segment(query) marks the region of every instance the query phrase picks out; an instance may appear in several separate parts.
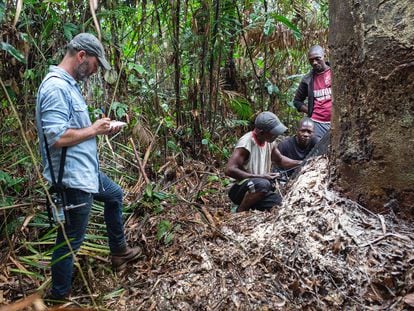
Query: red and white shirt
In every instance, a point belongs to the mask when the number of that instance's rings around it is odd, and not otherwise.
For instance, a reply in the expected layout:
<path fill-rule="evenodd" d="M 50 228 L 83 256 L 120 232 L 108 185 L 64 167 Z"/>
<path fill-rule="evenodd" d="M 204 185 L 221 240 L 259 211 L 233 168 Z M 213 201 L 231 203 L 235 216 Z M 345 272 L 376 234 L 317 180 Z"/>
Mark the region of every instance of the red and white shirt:
<path fill-rule="evenodd" d="M 331 71 L 329 67 L 328 69 L 321 73 L 317 73 L 314 77 L 313 85 L 314 105 L 312 114 L 311 118 L 315 121 L 322 122 L 330 122 L 331 118 L 332 101 L 331 86 Z"/>

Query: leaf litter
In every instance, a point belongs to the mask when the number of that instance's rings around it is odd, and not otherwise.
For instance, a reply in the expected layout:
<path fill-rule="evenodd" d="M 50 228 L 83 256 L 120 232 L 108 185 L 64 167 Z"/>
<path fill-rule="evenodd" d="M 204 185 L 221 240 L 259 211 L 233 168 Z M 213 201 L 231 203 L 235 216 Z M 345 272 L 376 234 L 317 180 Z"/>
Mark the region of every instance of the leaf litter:
<path fill-rule="evenodd" d="M 373 213 L 354 202 L 329 189 L 328 160 L 324 157 L 317 157 L 306 166 L 296 180 L 287 185 L 283 206 L 268 212 L 228 213 L 218 202 L 227 198 L 222 191 L 205 199 L 205 212 L 198 203 L 173 208 L 159 216 L 152 216 L 139 232 L 129 231 L 130 236 L 144 236 L 148 260 L 136 263 L 134 275 L 129 274 L 124 283 L 132 292 L 125 305 L 125 310 L 258 310 L 321 310 L 325 309 L 338 310 L 348 309 L 401 310 L 413 305 L 414 285 L 414 232 L 411 224 L 395 218 L 392 214 L 382 215 Z M 156 224 L 166 217 L 172 224 L 180 224 L 179 229 L 175 230 L 173 243 L 169 247 L 162 246 L 154 237 Z"/>
<path fill-rule="evenodd" d="M 317 157 L 309 162 L 295 180 L 287 184 L 283 190 L 284 204 L 268 212 L 253 211 L 235 214 L 229 213 L 230 205 L 222 182 L 209 176 L 222 175 L 217 169 L 198 162 L 193 162 L 173 168 L 177 173 L 175 178 L 181 182 L 166 183 L 164 187 L 176 195 L 176 202 L 164 200 L 160 204 L 163 210 L 159 213 L 148 213 L 138 208 L 125 224 L 128 239 L 132 245 L 140 244 L 143 248 L 145 257 L 131 265 L 126 272 L 117 275 L 109 274 L 106 260 L 94 262 L 97 268 L 88 268 L 88 281 L 94 292 L 103 296 L 100 302 L 104 309 L 117 310 L 343 310 L 405 310 L 414 307 L 414 230 L 409 222 L 397 218 L 392 213 L 384 215 L 372 213 L 356 203 L 341 196 L 329 188 L 328 161 L 326 157 Z M 14 286 L 8 288 L 4 279 L 2 288 L 3 300 L 10 300 L 17 289 L 19 282 L 15 279 L 10 281 Z M 79 284 L 74 284 L 74 295 L 85 293 Z M 26 278 L 23 282 L 28 287 L 36 288 L 34 282 Z M 163 227 L 166 232 L 160 232 L 160 223 Z M 6 271 L 0 275 L 11 275 Z"/>

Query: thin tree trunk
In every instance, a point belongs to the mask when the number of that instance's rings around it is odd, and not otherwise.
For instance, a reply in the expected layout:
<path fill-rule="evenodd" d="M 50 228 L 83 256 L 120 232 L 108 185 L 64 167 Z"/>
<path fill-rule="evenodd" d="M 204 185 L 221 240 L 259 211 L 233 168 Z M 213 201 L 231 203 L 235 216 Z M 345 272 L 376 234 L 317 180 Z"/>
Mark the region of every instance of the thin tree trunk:
<path fill-rule="evenodd" d="M 159 40 L 161 40 L 163 36 L 162 35 L 161 21 L 158 9 L 158 0 L 154 0 L 155 14 L 156 17 L 158 30 Z"/>
<path fill-rule="evenodd" d="M 215 6 L 215 13 L 213 25 L 213 29 L 211 43 L 211 49 L 209 65 L 209 104 L 207 114 L 208 124 L 211 125 L 214 103 L 213 104 L 214 98 L 213 94 L 214 86 L 214 64 L 215 66 L 214 59 L 215 45 L 217 37 L 218 32 L 218 28 L 220 8 L 220 0 L 214 0 Z"/>
<path fill-rule="evenodd" d="M 210 124 L 210 132 L 211 136 L 209 137 L 213 137 L 214 131 L 216 126 L 218 99 L 219 90 L 220 74 L 220 66 L 216 66 L 216 77 L 214 85 L 214 101 L 213 99 L 214 107 L 214 114 L 212 120 Z M 221 63 L 222 51 L 222 46 L 220 43 L 219 48 L 218 55 L 218 59 L 217 63 L 219 64 Z M 220 114 L 223 115 L 223 113 Z"/>
<path fill-rule="evenodd" d="M 175 102 L 176 122 L 178 127 L 183 123 L 181 102 L 180 101 L 180 81 L 181 77 L 180 72 L 180 47 L 179 43 L 180 27 L 180 0 L 174 0 L 172 5 L 173 15 L 172 13 L 173 19 L 173 36 L 174 58 L 175 79 L 174 83 L 175 93 Z"/>
<path fill-rule="evenodd" d="M 266 75 L 267 60 L 268 52 L 268 44 L 267 46 L 268 39 L 268 35 L 265 35 L 264 38 L 264 60 L 263 73 L 260 85 L 261 105 L 261 109 L 263 112 L 264 108 L 265 101 L 264 96 L 265 89 Z M 266 21 L 268 17 L 267 15 L 268 9 L 266 0 L 263 0 L 264 8 L 266 17 Z"/>
<path fill-rule="evenodd" d="M 210 8 L 208 4 L 203 1 L 202 4 L 202 11 L 198 12 L 199 16 L 198 21 L 198 35 L 201 35 L 202 39 L 202 46 L 199 61 L 200 61 L 199 84 L 199 102 L 201 114 L 201 126 L 205 127 L 206 121 L 206 74 L 205 70 L 206 66 L 208 45 L 209 41 L 208 39 L 210 31 L 210 23 L 209 25 L 210 17 Z M 206 17 L 202 17 L 205 11 Z"/>
<path fill-rule="evenodd" d="M 134 42 L 136 38 L 140 38 L 142 37 L 142 33 L 145 28 L 146 16 L 146 8 L 147 0 L 143 0 L 142 2 L 141 11 L 141 19 L 135 32 L 134 33 L 132 40 L 132 42 Z M 139 54 L 140 50 L 141 52 L 141 48 L 139 45 L 135 52 L 134 61 L 135 62 L 137 62 Z"/>

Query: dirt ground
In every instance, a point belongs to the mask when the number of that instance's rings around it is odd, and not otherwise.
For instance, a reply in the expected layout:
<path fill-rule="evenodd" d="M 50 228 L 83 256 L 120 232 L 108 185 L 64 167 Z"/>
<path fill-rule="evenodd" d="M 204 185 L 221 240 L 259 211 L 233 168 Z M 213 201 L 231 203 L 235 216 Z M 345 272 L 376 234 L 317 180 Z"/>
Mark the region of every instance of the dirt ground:
<path fill-rule="evenodd" d="M 412 298 L 414 291 L 414 233 L 411 224 L 400 221 L 393 214 L 381 215 L 372 213 L 355 203 L 340 196 L 328 188 L 327 158 L 319 157 L 308 164 L 296 180 L 286 186 L 283 206 L 274 209 L 270 212 L 252 212 L 233 214 L 222 188 L 197 200 L 182 199 L 178 205 L 172 206 L 168 213 L 142 220 L 129 219 L 129 236 L 146 249 L 146 258 L 136 263 L 128 273 L 119 279 L 120 284 L 129 291 L 112 305 L 119 310 L 321 310 L 365 309 L 402 310 L 413 305 Z M 174 237 L 170 245 L 166 246 L 155 238 L 159 218 L 168 219 L 174 226 Z"/>
<path fill-rule="evenodd" d="M 96 306 L 103 310 L 342 310 L 408 310 L 414 306 L 414 230 L 411 224 L 402 221 L 392 214 L 375 214 L 329 189 L 328 162 L 325 157 L 319 157 L 306 164 L 298 178 L 280 190 L 283 196 L 283 205 L 268 212 L 254 211 L 234 214 L 230 212 L 231 207 L 226 195 L 222 181 L 211 177 L 214 169 L 205 167 L 200 163 L 192 163 L 187 169 L 181 168 L 174 181 L 165 187 L 175 187 L 176 202 L 161 201 L 162 213 L 147 214 L 141 210 L 130 217 L 126 223 L 128 239 L 132 245 L 141 245 L 145 256 L 117 276 L 109 271 L 109 259 L 98 257 L 95 264 L 84 269 L 88 277 L 88 284 L 94 294 L 92 299 L 88 296 L 80 277 L 76 275 L 71 305 Z M 161 236 L 159 230 L 161 221 L 168 225 Z M 87 256 L 80 256 L 81 265 L 89 260 Z"/>

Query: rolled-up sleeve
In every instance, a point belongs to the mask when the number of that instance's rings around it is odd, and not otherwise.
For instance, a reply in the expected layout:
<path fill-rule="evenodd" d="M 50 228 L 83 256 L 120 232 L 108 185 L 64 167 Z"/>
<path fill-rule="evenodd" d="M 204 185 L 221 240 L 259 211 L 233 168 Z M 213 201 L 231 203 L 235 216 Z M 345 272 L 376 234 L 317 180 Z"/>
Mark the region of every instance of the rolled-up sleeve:
<path fill-rule="evenodd" d="M 67 103 L 71 101 L 68 92 L 56 85 L 53 89 L 45 89 L 41 97 L 41 119 L 43 131 L 45 135 L 50 146 L 54 145 L 66 131 L 69 127 L 70 115 L 70 109 Z"/>

